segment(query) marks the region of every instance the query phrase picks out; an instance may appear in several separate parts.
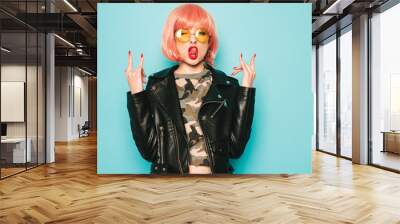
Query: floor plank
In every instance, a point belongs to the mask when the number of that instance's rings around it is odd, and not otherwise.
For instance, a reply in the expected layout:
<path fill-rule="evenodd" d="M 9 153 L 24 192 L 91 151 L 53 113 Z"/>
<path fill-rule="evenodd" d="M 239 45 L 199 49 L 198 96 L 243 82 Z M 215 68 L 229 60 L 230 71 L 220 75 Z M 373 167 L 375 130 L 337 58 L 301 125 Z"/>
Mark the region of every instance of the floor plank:
<path fill-rule="evenodd" d="M 0 223 L 375 223 L 400 223 L 400 175 L 373 167 L 353 164 L 347 160 L 337 158 L 320 152 L 313 152 L 313 175 L 243 175 L 210 177 L 198 176 L 181 178 L 177 177 L 163 177 L 132 175 L 96 175 L 96 137 L 92 136 L 68 143 L 56 143 L 56 163 L 42 166 L 0 181 Z"/>

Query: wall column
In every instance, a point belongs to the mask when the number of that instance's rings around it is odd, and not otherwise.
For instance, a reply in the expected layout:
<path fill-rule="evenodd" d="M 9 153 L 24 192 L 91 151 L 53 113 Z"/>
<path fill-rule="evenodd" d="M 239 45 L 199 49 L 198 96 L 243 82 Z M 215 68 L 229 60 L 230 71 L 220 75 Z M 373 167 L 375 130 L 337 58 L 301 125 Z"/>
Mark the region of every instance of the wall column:
<path fill-rule="evenodd" d="M 368 164 L 368 15 L 365 14 L 353 19 L 352 30 L 352 70 L 352 93 L 353 97 L 352 102 L 352 162 L 359 164 Z"/>

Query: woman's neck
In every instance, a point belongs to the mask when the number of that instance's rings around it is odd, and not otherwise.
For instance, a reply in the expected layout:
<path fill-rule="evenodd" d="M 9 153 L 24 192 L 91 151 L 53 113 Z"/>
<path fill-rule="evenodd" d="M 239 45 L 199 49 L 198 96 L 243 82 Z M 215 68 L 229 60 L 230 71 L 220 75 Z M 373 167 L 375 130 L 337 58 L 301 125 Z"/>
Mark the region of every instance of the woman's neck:
<path fill-rule="evenodd" d="M 204 63 L 199 63 L 196 65 L 192 65 L 185 63 L 181 62 L 178 67 L 175 71 L 175 73 L 182 74 L 193 74 L 202 72 L 204 69 Z"/>

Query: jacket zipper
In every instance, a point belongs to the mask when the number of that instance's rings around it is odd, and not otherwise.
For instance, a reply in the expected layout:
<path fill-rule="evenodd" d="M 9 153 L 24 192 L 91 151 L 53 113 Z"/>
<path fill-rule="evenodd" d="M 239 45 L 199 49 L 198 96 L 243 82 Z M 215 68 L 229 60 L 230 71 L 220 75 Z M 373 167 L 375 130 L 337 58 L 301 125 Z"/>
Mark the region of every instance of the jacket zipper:
<path fill-rule="evenodd" d="M 161 163 L 164 167 L 164 153 L 163 148 L 161 144 L 161 143 L 163 140 L 164 133 L 163 126 L 160 126 L 160 141 L 159 145 L 160 149 L 159 151 L 160 153 L 160 157 Z"/>
<path fill-rule="evenodd" d="M 214 111 L 212 115 L 209 117 L 213 118 L 215 115 L 220 109 L 224 104 L 225 103 L 225 99 L 223 102 L 219 101 L 208 101 L 211 102 L 219 102 L 220 104 L 216 111 Z"/>
<path fill-rule="evenodd" d="M 204 139 L 206 144 L 205 144 L 207 152 L 207 156 L 211 164 L 210 169 L 211 167 L 210 171 L 211 169 L 211 174 L 215 173 L 214 172 L 214 163 L 212 159 L 211 158 L 211 151 L 209 147 L 209 144 L 207 138 L 208 140 L 208 136 L 207 136 L 203 130 L 203 135 L 206 137 Z M 202 125 L 201 126 L 201 122 L 200 123 L 201 127 L 203 128 L 201 129 L 204 130 Z"/>
<path fill-rule="evenodd" d="M 202 129 L 206 145 L 206 150 L 208 151 L 208 155 L 207 155 L 209 160 L 211 164 L 211 173 L 213 174 L 215 172 L 214 169 L 214 162 L 210 155 L 211 155 L 211 146 L 210 146 L 208 141 L 208 137 L 205 132 L 201 122 L 199 118 L 200 112 L 203 106 L 209 103 L 220 103 L 220 105 L 217 109 L 216 112 L 215 110 L 211 116 L 211 118 L 217 113 L 224 103 L 220 101 L 207 101 L 207 102 L 202 104 L 199 109 L 198 113 L 198 117 L 199 123 Z"/>
<path fill-rule="evenodd" d="M 179 165 L 180 173 L 183 174 L 182 164 L 180 158 L 180 149 L 176 135 L 177 135 L 177 131 L 175 125 L 173 125 L 174 129 L 174 140 L 177 147 L 177 157 Z"/>
<path fill-rule="evenodd" d="M 180 154 L 180 149 L 176 135 L 177 135 L 177 131 L 175 125 L 172 125 L 174 129 L 175 133 L 174 134 L 174 140 L 177 147 L 177 158 L 178 160 L 180 173 L 182 174 L 184 173 L 183 171 L 181 162 L 179 154 Z M 161 104 L 161 106 L 165 113 L 167 113 L 167 111 L 165 107 Z"/>

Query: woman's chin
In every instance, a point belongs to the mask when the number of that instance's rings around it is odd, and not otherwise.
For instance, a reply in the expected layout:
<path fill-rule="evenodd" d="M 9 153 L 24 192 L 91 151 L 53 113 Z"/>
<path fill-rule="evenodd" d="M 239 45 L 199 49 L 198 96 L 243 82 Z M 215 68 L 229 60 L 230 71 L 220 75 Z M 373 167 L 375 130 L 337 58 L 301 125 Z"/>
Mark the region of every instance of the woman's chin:
<path fill-rule="evenodd" d="M 196 59 L 194 60 L 190 59 L 186 59 L 184 62 L 189 65 L 194 66 L 195 66 L 202 62 L 203 60 Z"/>

